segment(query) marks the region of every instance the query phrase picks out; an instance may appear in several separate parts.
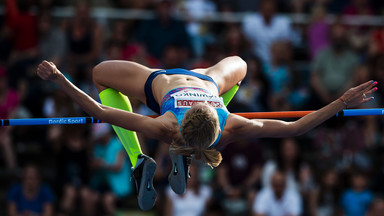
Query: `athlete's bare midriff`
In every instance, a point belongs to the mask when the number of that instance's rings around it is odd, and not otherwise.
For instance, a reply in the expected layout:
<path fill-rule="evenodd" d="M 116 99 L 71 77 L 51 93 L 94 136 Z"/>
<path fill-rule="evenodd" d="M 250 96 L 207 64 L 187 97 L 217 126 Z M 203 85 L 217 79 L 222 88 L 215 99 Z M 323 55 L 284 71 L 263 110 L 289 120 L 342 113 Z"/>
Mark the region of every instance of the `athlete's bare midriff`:
<path fill-rule="evenodd" d="M 160 104 L 162 99 L 170 90 L 181 87 L 196 87 L 205 89 L 209 91 L 214 95 L 218 95 L 218 91 L 217 88 L 212 82 L 203 80 L 199 78 L 193 76 L 185 75 L 171 75 L 161 74 L 163 75 L 158 75 L 154 80 L 152 84 L 152 90 L 155 98 L 159 105 Z"/>

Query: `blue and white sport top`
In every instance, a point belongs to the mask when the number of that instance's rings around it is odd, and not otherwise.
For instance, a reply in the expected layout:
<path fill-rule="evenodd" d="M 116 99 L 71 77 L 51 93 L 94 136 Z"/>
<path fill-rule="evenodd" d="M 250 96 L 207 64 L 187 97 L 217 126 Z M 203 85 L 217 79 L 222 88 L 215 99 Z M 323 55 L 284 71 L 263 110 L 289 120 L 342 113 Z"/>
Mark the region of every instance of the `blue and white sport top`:
<path fill-rule="evenodd" d="M 210 148 L 215 147 L 220 139 L 221 134 L 224 130 L 224 128 L 229 112 L 225 106 L 222 98 L 214 95 L 205 89 L 193 87 L 181 87 L 170 90 L 163 98 L 161 104 L 161 115 L 169 111 L 173 113 L 177 119 L 180 128 L 185 113 L 191 108 L 192 104 L 193 105 L 200 102 L 206 102 L 213 106 L 217 112 L 220 127 L 221 131 L 217 138 Z"/>

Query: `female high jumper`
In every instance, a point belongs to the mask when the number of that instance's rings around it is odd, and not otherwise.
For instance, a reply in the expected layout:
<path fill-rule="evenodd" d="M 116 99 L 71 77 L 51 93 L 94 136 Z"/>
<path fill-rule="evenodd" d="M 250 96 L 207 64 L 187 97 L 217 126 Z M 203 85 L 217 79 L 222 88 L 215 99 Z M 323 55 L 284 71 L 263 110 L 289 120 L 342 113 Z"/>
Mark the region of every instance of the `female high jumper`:
<path fill-rule="evenodd" d="M 141 209 L 147 210 L 152 208 L 156 200 L 157 194 L 153 186 L 153 177 L 156 167 L 155 161 L 142 153 L 135 131 L 139 132 L 148 137 L 162 141 L 170 144 L 170 153 L 173 167 L 169 177 L 169 181 L 172 188 L 176 193 L 181 194 L 185 191 L 186 181 L 188 177 L 188 162 L 192 154 L 197 159 L 201 159 L 207 164 L 214 167 L 218 166 L 222 160 L 221 155 L 215 148 L 244 139 L 267 137 L 287 137 L 300 135 L 317 126 L 343 109 L 357 106 L 374 98 L 369 96 L 378 89 L 375 86 L 378 82 L 370 81 L 350 89 L 339 98 L 321 109 L 292 122 L 277 120 L 251 120 L 229 113 L 226 106 L 232 98 L 246 73 L 247 65 L 240 57 L 235 56 L 225 58 L 212 67 L 191 70 L 179 69 L 152 69 L 134 62 L 124 61 L 105 61 L 93 68 L 93 81 L 98 91 L 102 104 L 98 103 L 70 82 L 65 77 L 52 62 L 43 61 L 37 68 L 37 73 L 42 79 L 53 81 L 86 112 L 90 115 L 105 122 L 112 124 L 114 129 L 125 148 L 131 161 L 138 194 L 138 203 Z M 154 118 L 133 113 L 128 97 L 135 97 L 161 116 Z"/>

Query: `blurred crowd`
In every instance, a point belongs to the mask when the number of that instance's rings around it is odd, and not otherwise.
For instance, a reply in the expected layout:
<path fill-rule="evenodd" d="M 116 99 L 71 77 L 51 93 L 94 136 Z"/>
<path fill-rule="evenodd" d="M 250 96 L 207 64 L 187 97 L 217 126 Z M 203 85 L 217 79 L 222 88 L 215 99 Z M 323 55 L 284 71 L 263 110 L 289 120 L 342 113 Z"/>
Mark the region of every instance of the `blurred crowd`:
<path fill-rule="evenodd" d="M 92 68 L 103 60 L 130 60 L 155 68 L 183 68 L 190 69 L 211 66 L 227 56 L 238 55 L 248 63 L 247 75 L 235 97 L 228 107 L 231 112 L 255 112 L 289 110 L 309 110 L 318 109 L 340 97 L 347 89 L 369 80 L 378 80 L 378 91 L 373 95 L 375 99 L 359 108 L 381 107 L 384 100 L 383 88 L 384 78 L 384 25 L 366 23 L 359 25 L 346 25 L 344 16 L 381 16 L 384 11 L 384 2 L 368 0 L 110 0 L 69 1 L 59 0 L 2 0 L 4 10 L 0 19 L 0 119 L 22 118 L 86 116 L 55 84 L 37 78 L 35 70 L 41 60 L 52 61 L 74 84 L 98 101 L 98 93 L 92 83 Z M 231 144 L 221 150 L 224 160 L 218 168 L 213 169 L 193 161 L 186 193 L 181 196 L 175 194 L 168 185 L 167 177 L 171 167 L 167 144 L 148 139 L 139 135 L 143 151 L 157 160 L 158 168 L 155 175 L 155 186 L 159 192 L 156 207 L 147 215 L 262 216 L 292 216 L 299 215 L 322 216 L 338 215 L 375 216 L 384 215 L 384 122 L 382 117 L 333 118 L 321 126 L 300 137 L 284 139 L 255 139 Z M 20 216 L 51 215 L 134 215 L 138 210 L 134 185 L 131 178 L 130 162 L 120 142 L 107 123 L 82 126 L 29 126 L 0 128 L 0 215 Z M 91 15 L 93 7 L 148 10 L 155 14 L 154 19 L 109 19 L 101 21 Z M 204 22 L 218 12 L 229 17 L 237 12 L 246 12 L 240 22 L 227 19 L 211 22 Z M 73 8 L 74 14 L 70 17 L 53 16 L 53 12 L 68 6 Z M 132 98 L 134 111 L 145 115 L 152 114 L 150 110 Z M 306 14 L 306 22 L 295 23 L 290 17 L 281 15 Z"/>

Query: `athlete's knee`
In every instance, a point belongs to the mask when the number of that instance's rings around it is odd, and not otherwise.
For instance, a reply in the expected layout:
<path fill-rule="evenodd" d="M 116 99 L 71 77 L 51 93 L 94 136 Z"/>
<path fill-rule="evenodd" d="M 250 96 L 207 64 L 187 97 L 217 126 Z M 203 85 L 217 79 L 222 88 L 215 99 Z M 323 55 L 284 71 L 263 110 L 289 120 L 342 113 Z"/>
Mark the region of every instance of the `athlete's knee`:
<path fill-rule="evenodd" d="M 241 69 L 236 71 L 239 73 L 240 73 L 240 79 L 239 83 L 236 84 L 239 85 L 240 85 L 241 81 L 245 78 L 245 76 L 247 73 L 247 62 L 244 61 L 241 57 L 237 56 L 235 56 L 236 58 L 237 64 L 238 64 L 240 68 Z"/>
<path fill-rule="evenodd" d="M 103 78 L 104 77 L 105 77 L 107 72 L 107 68 L 111 66 L 111 62 L 109 61 L 104 61 L 98 64 L 93 68 L 92 73 L 93 80 L 95 83 L 99 83 Z"/>
<path fill-rule="evenodd" d="M 247 65 L 246 61 L 244 61 L 241 57 L 237 56 L 233 56 L 237 59 L 236 60 L 240 66 L 241 68 L 240 72 L 241 71 L 244 75 L 245 76 L 247 69 Z"/>

